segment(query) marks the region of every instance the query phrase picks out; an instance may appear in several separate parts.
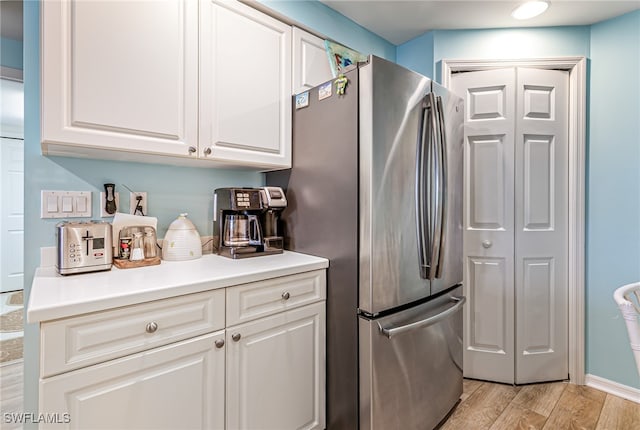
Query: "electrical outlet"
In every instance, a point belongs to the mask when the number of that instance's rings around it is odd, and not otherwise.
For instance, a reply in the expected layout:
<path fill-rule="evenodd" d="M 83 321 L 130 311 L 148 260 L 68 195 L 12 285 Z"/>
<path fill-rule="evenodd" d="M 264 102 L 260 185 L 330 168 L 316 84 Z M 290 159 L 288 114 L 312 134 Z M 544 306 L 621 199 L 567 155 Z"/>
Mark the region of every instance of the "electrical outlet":
<path fill-rule="evenodd" d="M 100 208 L 100 216 L 104 218 L 107 217 L 112 217 L 116 214 L 111 214 L 107 213 L 105 209 L 106 197 L 106 193 L 104 192 L 100 192 L 100 198 L 99 202 Z M 119 192 L 115 192 L 114 194 L 116 206 L 116 212 L 118 211 L 120 207 L 119 198 Z"/>
<path fill-rule="evenodd" d="M 148 215 L 148 209 L 147 192 L 130 192 L 130 200 L 129 213 L 136 215 L 142 215 L 139 213 L 135 213 L 137 204 L 138 204 L 137 197 L 142 197 L 140 204 L 142 208 L 142 212 L 145 216 Z"/>

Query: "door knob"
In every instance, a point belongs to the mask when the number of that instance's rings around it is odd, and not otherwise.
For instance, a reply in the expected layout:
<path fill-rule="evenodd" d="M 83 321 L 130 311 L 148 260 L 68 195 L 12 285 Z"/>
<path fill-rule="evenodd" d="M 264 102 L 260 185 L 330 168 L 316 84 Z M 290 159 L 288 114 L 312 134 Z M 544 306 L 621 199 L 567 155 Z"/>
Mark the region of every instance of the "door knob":
<path fill-rule="evenodd" d="M 188 150 L 190 154 L 192 154 L 196 152 L 198 150 L 193 146 L 189 146 Z"/>
<path fill-rule="evenodd" d="M 489 240 L 485 240 L 482 242 L 482 246 L 486 249 L 490 248 L 492 246 L 492 242 Z"/>
<path fill-rule="evenodd" d="M 283 298 L 281 299 L 288 300 L 290 297 L 290 293 L 288 292 L 283 292 L 281 297 Z"/>
<path fill-rule="evenodd" d="M 239 333 L 236 333 L 232 334 L 232 340 L 236 342 L 240 340 L 241 336 L 241 334 Z"/>
<path fill-rule="evenodd" d="M 222 348 L 224 346 L 225 342 L 223 339 L 219 339 L 214 342 L 216 343 L 214 343 L 217 348 Z"/>
<path fill-rule="evenodd" d="M 210 147 L 207 147 L 204 151 L 204 155 L 208 155 L 207 156 L 211 154 L 212 151 Z"/>

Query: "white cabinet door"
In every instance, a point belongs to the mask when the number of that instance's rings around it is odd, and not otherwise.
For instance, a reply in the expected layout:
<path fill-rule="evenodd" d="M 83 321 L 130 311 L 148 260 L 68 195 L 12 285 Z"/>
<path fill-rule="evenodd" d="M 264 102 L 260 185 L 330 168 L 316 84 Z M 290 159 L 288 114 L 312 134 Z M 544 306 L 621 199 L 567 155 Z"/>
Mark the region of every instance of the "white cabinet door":
<path fill-rule="evenodd" d="M 125 152 L 193 157 L 188 150 L 189 145 L 197 146 L 198 75 L 198 4 L 190 0 L 137 2 L 101 1 L 53 1 L 42 2 L 42 88 L 41 97 L 43 154 L 71 155 L 80 147 L 106 155 Z"/>
<path fill-rule="evenodd" d="M 264 168 L 277 168 L 290 167 L 291 157 L 291 27 L 237 1 L 211 0 L 200 0 L 200 124 L 199 147 L 200 155 L 222 162 L 239 163 Z"/>
<path fill-rule="evenodd" d="M 330 80 L 333 76 L 324 44 L 322 39 L 298 28 L 293 27 L 293 55 L 292 59 L 293 67 L 293 94 L 297 94 Z"/>
<path fill-rule="evenodd" d="M 45 379 L 40 381 L 40 410 L 44 413 L 58 413 L 58 421 L 69 421 L 64 428 L 97 429 L 224 429 L 225 346 L 220 342 L 224 340 L 224 330 L 213 333 L 82 369 Z M 52 428 L 63 428 L 58 424 L 52 424 Z M 49 428 L 45 423 L 39 428 Z"/>
<path fill-rule="evenodd" d="M 259 429 L 264 430 L 323 429 L 325 425 L 325 303 L 320 302 L 226 329 L 227 331 L 227 429 Z"/>

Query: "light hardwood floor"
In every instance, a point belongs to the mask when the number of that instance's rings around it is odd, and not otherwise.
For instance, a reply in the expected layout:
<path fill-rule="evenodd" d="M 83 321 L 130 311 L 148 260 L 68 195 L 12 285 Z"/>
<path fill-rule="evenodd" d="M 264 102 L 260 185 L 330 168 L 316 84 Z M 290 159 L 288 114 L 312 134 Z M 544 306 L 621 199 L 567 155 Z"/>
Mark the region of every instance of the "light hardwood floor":
<path fill-rule="evenodd" d="M 23 360 L 18 360 L 10 363 L 4 363 L 0 365 L 0 429 L 5 430 L 21 429 L 23 425 L 16 423 L 7 423 L 4 416 L 5 413 L 18 413 L 23 412 Z"/>
<path fill-rule="evenodd" d="M 625 400 L 586 386 L 579 386 L 561 382 L 526 385 L 517 387 L 473 380 L 464 380 L 464 391 L 459 404 L 447 421 L 442 425 L 441 430 L 459 430 L 463 429 L 484 430 L 514 430 L 518 429 L 539 430 L 591 429 L 596 430 L 640 430 L 640 404 Z"/>

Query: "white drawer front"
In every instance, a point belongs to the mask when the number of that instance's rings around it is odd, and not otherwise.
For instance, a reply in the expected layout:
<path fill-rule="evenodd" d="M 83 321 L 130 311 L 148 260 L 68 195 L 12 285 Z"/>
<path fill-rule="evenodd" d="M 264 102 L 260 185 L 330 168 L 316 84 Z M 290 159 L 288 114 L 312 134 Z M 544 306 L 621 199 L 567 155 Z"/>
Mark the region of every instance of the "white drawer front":
<path fill-rule="evenodd" d="M 47 360 L 41 360 L 41 378 L 94 364 L 213 331 L 223 329 L 225 325 L 225 307 L 224 290 L 220 289 L 162 300 L 45 323 L 41 327 L 41 342 L 42 354 Z"/>
<path fill-rule="evenodd" d="M 318 270 L 294 275 L 276 278 L 228 288 L 226 292 L 227 310 L 227 327 L 286 310 L 309 304 L 326 299 L 326 279 L 325 270 Z"/>

